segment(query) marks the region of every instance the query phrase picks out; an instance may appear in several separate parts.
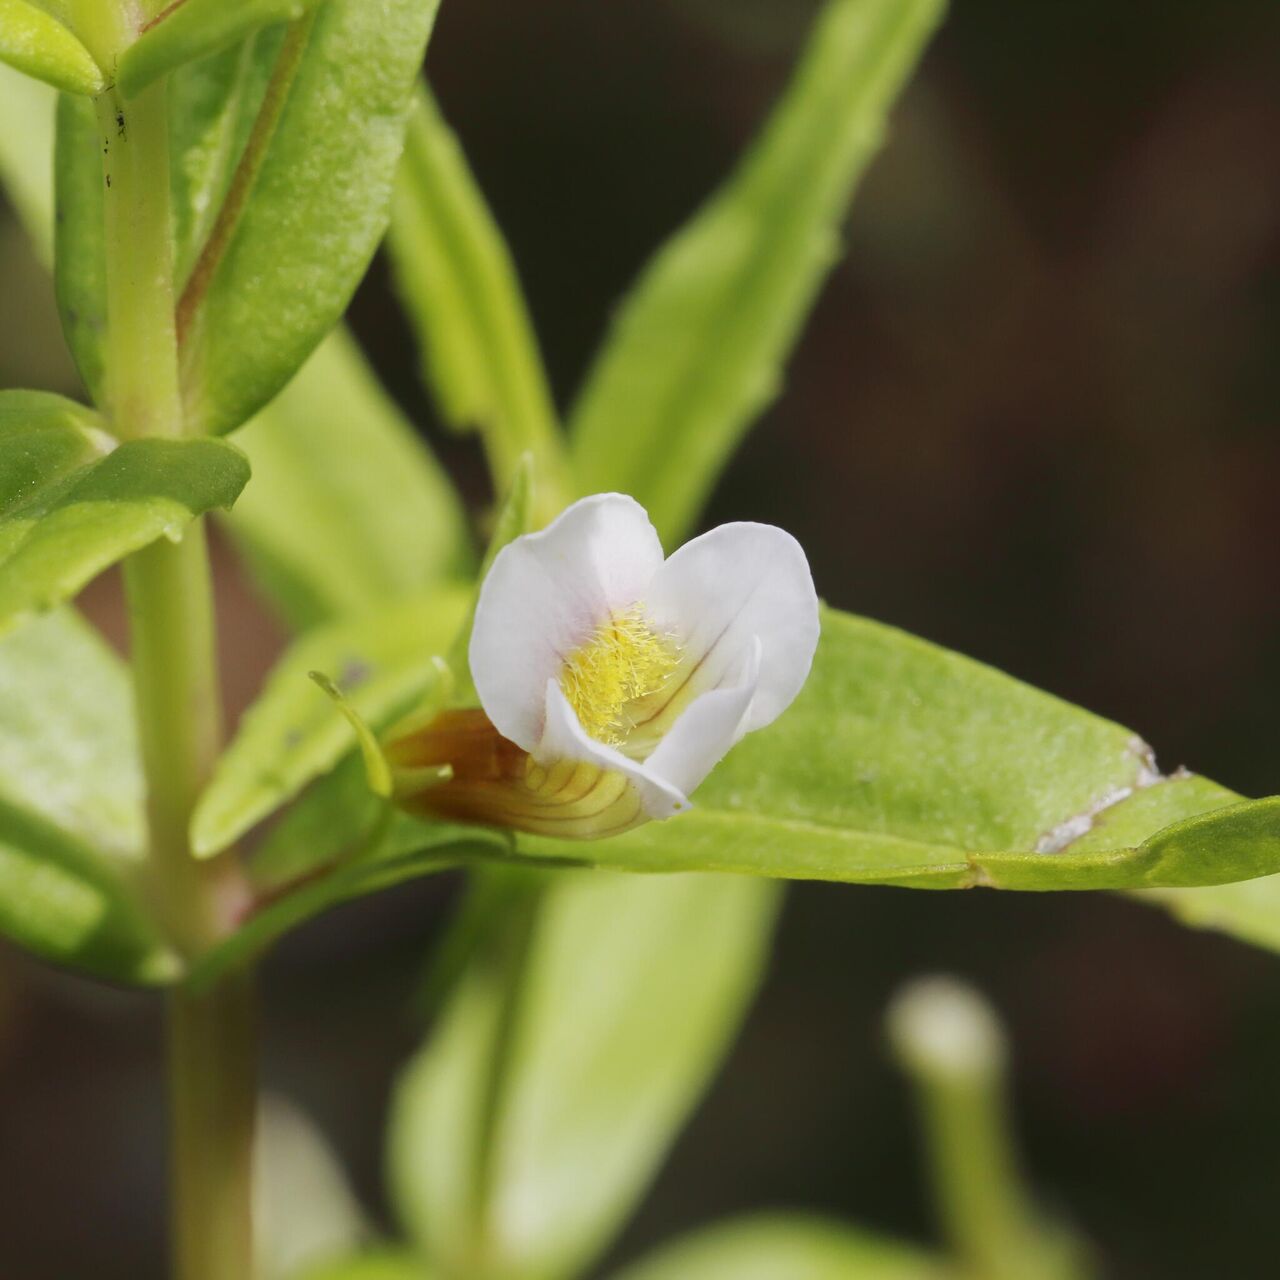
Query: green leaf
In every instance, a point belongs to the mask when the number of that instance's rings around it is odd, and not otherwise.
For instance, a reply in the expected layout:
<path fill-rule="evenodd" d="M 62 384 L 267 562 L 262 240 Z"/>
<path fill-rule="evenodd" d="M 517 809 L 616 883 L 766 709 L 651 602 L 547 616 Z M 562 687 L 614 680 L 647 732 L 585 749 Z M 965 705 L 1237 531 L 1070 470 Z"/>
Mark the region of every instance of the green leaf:
<path fill-rule="evenodd" d="M 435 1273 L 431 1272 L 421 1260 L 409 1252 L 398 1250 L 388 1250 L 362 1254 L 321 1265 L 303 1273 L 295 1280 L 443 1280 Z"/>
<path fill-rule="evenodd" d="M 57 96 L 53 89 L 0 64 L 0 111 L 6 120 L 22 120 L 22 128 L 0 129 L 0 182 L 24 225 L 41 261 L 49 266 L 53 260 L 53 187 L 52 164 L 54 135 L 53 124 Z"/>
<path fill-rule="evenodd" d="M 527 451 L 534 456 L 540 525 L 559 513 L 571 489 L 555 411 L 528 312 L 508 248 L 455 138 L 424 85 L 419 91 L 410 120 L 388 239 L 397 287 L 418 333 L 425 375 L 446 421 L 455 428 L 481 432 L 500 493 L 510 489 L 521 458 Z"/>
<path fill-rule="evenodd" d="M 302 1269 L 347 1253 L 369 1237 L 369 1224 L 338 1158 L 319 1129 L 303 1112 L 282 1098 L 268 1095 L 259 1109 L 254 1156 L 254 1280 L 296 1280 Z"/>
<path fill-rule="evenodd" d="M 258 119 L 217 222 L 186 287 L 179 309 L 188 417 L 192 430 L 223 433 L 245 422 L 287 383 L 343 312 L 386 227 L 411 87 L 435 16 L 436 0 L 389 0 L 373 6 L 362 0 L 327 0 L 285 36 Z"/>
<path fill-rule="evenodd" d="M 71 94 L 96 95 L 104 88 L 104 77 L 94 58 L 69 29 L 41 7 L 26 0 L 0 0 L 0 60 L 31 77 Z M 5 129 L 21 129 L 21 123 L 12 120 Z"/>
<path fill-rule="evenodd" d="M 228 527 L 267 592 L 289 622 L 299 629 L 339 615 L 367 612 L 390 599 L 415 594 L 446 579 L 465 574 L 474 562 L 465 516 L 449 482 L 375 378 L 352 338 L 341 328 L 329 337 L 277 400 L 237 436 L 252 464 L 254 480 L 228 519 Z"/>
<path fill-rule="evenodd" d="M 586 492 L 616 490 L 632 494 L 646 507 L 665 542 L 679 542 L 745 430 L 778 390 L 780 371 L 822 280 L 838 255 L 837 230 L 854 186 L 879 146 L 886 115 L 943 12 L 943 0 L 830 0 L 791 87 L 758 142 L 726 185 L 657 255 L 623 305 L 610 338 L 590 374 L 571 418 L 573 462 Z"/>
<path fill-rule="evenodd" d="M 392 1112 L 390 1180 L 401 1218 L 430 1261 L 447 1274 L 482 1279 L 577 1274 L 605 1244 L 634 1205 L 719 1064 L 757 985 L 777 896 L 764 882 L 732 877 L 613 877 L 594 875 L 548 877 L 514 919 L 504 918 L 453 994 L 434 1037 L 399 1082 Z"/>
<path fill-rule="evenodd" d="M 1280 952 L 1280 874 L 1247 881 L 1201 888 L 1149 890 L 1134 894 L 1137 899 L 1165 908 L 1180 922 L 1191 927 L 1214 930 L 1225 933 L 1239 940 Z"/>
<path fill-rule="evenodd" d="M 0 456 L 5 457 L 0 477 L 0 630 L 67 599 L 105 567 L 163 536 L 179 538 L 187 522 L 214 507 L 231 505 L 249 477 L 248 465 L 240 451 L 222 441 L 142 439 L 115 446 L 90 412 L 59 397 L 27 392 L 0 392 Z"/>
<path fill-rule="evenodd" d="M 63 94 L 56 111 L 54 257 L 56 294 L 65 337 L 79 372 L 95 403 L 105 403 L 105 348 L 107 320 L 104 193 L 101 143 L 94 104 L 82 98 Z"/>
<path fill-rule="evenodd" d="M 926 1252 L 847 1226 L 799 1216 L 768 1215 L 721 1224 L 688 1237 L 617 1275 L 616 1280 L 907 1280 L 941 1280 L 947 1273 L 941 1261 Z"/>
<path fill-rule="evenodd" d="M 335 682 L 358 715 L 378 729 L 404 713 L 439 680 L 438 658 L 448 647 L 466 615 L 470 594 L 458 587 L 396 604 L 357 619 L 340 621 L 310 632 L 290 647 L 273 670 L 259 698 L 248 711 L 197 806 L 192 824 L 192 844 L 197 857 L 213 856 L 300 791 L 311 780 L 333 768 L 356 744 L 355 729 L 307 677 L 318 670 Z"/>
<path fill-rule="evenodd" d="M 1109 889 L 1187 886 L 1222 883 L 1280 871 L 1280 800 L 1248 802 L 1204 779 L 1181 773 L 1167 779 L 1155 772 L 1147 747 L 1128 730 L 1021 684 L 1006 675 L 880 624 L 827 610 L 814 670 L 796 703 L 775 724 L 741 742 L 696 793 L 691 811 L 666 823 L 652 823 L 617 838 L 586 844 L 521 836 L 520 849 L 545 856 L 589 857 L 599 866 L 644 871 L 711 870 L 928 888 Z"/>
<path fill-rule="evenodd" d="M 122 55 L 117 68 L 116 85 L 126 98 L 132 98 L 162 76 L 181 66 L 239 43 L 261 26 L 301 19 L 317 0 L 241 0 L 229 5 L 225 0 L 184 0 L 181 4 L 164 11 Z"/>
<path fill-rule="evenodd" d="M 146 917 L 136 883 L 145 841 L 141 785 L 128 676 L 124 666 L 93 631 L 66 610 L 43 619 L 0 641 L 0 932 L 47 959 L 117 981 L 153 984 L 176 978 L 179 964 Z"/>

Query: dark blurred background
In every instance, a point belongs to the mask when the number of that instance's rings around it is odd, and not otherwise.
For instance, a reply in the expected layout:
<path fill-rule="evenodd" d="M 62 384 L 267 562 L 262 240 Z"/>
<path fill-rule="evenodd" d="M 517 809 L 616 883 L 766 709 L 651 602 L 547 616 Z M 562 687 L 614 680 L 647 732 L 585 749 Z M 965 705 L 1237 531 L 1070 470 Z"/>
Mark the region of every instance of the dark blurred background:
<path fill-rule="evenodd" d="M 1280 6 L 1273 0 L 960 0 L 904 101 L 849 223 L 849 257 L 833 274 L 790 370 L 788 386 L 719 485 L 707 522 L 749 517 L 786 525 L 807 545 L 822 593 L 837 605 L 904 626 L 1142 730 L 1168 769 L 1182 762 L 1248 794 L 1280 791 L 1280 610 Z M 770 979 L 736 1053 L 614 1257 L 734 1210 L 806 1206 L 923 1240 L 933 1237 L 907 1093 L 885 1060 L 879 1016 L 902 980 L 939 967 L 972 977 L 1007 1016 L 1016 1044 L 1017 1116 L 1029 1170 L 1046 1197 L 1096 1240 L 1107 1274 L 1123 1280 L 1275 1276 L 1280 1239 L 1280 957 L 1176 927 L 1155 910 L 1110 896 L 957 894 L 804 886 L 792 889 Z M 815 5 L 806 0 L 445 0 L 430 60 L 435 85 L 515 248 L 561 402 L 571 399 L 612 304 L 646 257 L 725 173 L 780 89 Z M 156 1001 L 50 974 L 8 948 L 0 952 L 0 1236 L 14 1280 L 143 1280 L 163 1274 L 162 1137 Z M 412 1004 L 425 953 L 449 913 L 455 885 L 432 881 L 344 910 L 296 935 L 266 966 L 265 1078 L 319 1120 L 343 1154 L 363 1198 L 384 1219 L 380 1132 L 390 1080 L 419 1035 Z M 0 223 L 0 383 L 75 391 L 46 280 L 7 215 Z M 353 323 L 388 382 L 479 503 L 486 495 L 475 449 L 443 440 L 415 377 L 413 348 L 379 262 L 355 303 Z M 233 708 L 250 697 L 281 636 L 224 556 L 225 646 Z M 94 613 L 119 635 L 110 582 L 91 593 Z"/>

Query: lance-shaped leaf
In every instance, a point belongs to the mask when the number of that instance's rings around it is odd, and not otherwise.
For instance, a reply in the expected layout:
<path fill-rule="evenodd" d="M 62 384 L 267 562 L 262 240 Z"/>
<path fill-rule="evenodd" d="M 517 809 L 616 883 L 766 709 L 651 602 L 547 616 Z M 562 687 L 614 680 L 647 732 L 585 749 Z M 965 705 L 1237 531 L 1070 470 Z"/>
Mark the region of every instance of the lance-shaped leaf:
<path fill-rule="evenodd" d="M 262 106 L 217 220 L 185 288 L 179 309 L 188 415 L 194 429 L 217 433 L 240 426 L 284 386 L 343 312 L 386 227 L 412 84 L 434 19 L 436 0 L 392 0 L 373 6 L 361 0 L 329 0 L 287 31 Z"/>
<path fill-rule="evenodd" d="M 1280 870 L 1280 798 L 1247 802 L 1201 777 L 1157 774 L 1148 748 L 1130 731 L 1044 694 L 992 669 L 880 624 L 826 610 L 815 667 L 796 703 L 775 724 L 744 739 L 696 792 L 690 812 L 665 823 L 652 822 L 624 836 L 586 844 L 520 836 L 519 848 L 545 856 L 588 857 L 600 866 L 644 871 L 711 870 L 928 888 L 1113 889 L 1207 885 L 1261 876 Z"/>
<path fill-rule="evenodd" d="M 761 138 L 723 189 L 659 252 L 623 306 L 572 414 L 572 454 L 586 492 L 617 490 L 634 495 L 646 508 L 665 542 L 679 542 L 746 428 L 777 391 L 780 369 L 825 274 L 837 257 L 837 230 L 854 185 L 879 146 L 887 113 L 942 13 L 942 0 L 829 0 L 793 84 Z"/>
<path fill-rule="evenodd" d="M 470 595 L 461 587 L 398 603 L 361 618 L 336 622 L 309 632 L 288 649 L 268 678 L 261 696 L 247 712 L 196 809 L 192 827 L 192 846 L 198 857 L 213 856 L 301 790 L 310 780 L 331 769 L 356 744 L 353 728 L 307 677 L 314 671 L 325 674 L 344 694 L 355 712 L 376 728 L 405 712 L 442 678 L 440 656 L 446 651 L 465 616 Z"/>
<path fill-rule="evenodd" d="M 22 120 L 22 127 L 0 129 L 0 182 L 19 216 L 42 262 L 52 265 L 53 125 L 57 95 L 51 88 L 0 64 L 0 112 L 6 120 Z"/>
<path fill-rule="evenodd" d="M 615 1280 L 905 1280 L 944 1280 L 950 1273 L 939 1258 L 925 1251 L 838 1223 L 792 1215 L 763 1215 L 714 1226 L 683 1239 L 617 1274 Z"/>
<path fill-rule="evenodd" d="M 224 0 L 184 0 L 163 11 L 124 52 L 117 67 L 116 85 L 126 98 L 132 98 L 157 79 L 181 66 L 236 44 L 260 27 L 301 19 L 317 0 L 242 0 L 229 4 Z"/>
<path fill-rule="evenodd" d="M 555 411 L 532 326 L 509 251 L 457 141 L 425 86 L 420 89 L 409 124 L 388 241 L 397 285 L 421 343 L 423 369 L 446 421 L 455 428 L 480 431 L 500 491 L 509 491 L 522 456 L 532 455 L 542 524 L 558 513 L 571 488 Z"/>
<path fill-rule="evenodd" d="M 43 8 L 26 0 L 0 0 L 0 60 L 29 76 L 70 94 L 95 95 L 102 90 L 105 82 L 101 70 L 92 56 L 69 29 Z M 23 127 L 16 120 L 6 123 L 6 131 Z"/>
<path fill-rule="evenodd" d="M 116 445 L 91 412 L 60 397 L 32 392 L 0 392 L 0 450 L 5 461 L 0 476 L 0 630 L 67 599 L 104 568 L 160 537 L 179 537 L 188 522 L 211 508 L 230 506 L 248 480 L 249 465 L 238 448 L 221 441 L 148 439 Z"/>
<path fill-rule="evenodd" d="M 254 480 L 228 519 L 228 527 L 267 594 L 293 626 L 301 628 L 338 616 L 370 611 L 389 600 L 420 593 L 432 585 L 465 574 L 474 561 L 465 515 L 447 478 L 378 383 L 352 338 L 340 328 L 326 340 L 284 392 L 236 437 L 250 458 Z"/>
<path fill-rule="evenodd" d="M 45 958 L 113 980 L 151 984 L 176 978 L 179 964 L 145 914 L 137 884 L 145 840 L 141 783 L 127 670 L 93 631 L 65 610 L 46 617 L 0 641 L 0 932 Z"/>
<path fill-rule="evenodd" d="M 511 916 L 498 916 L 487 941 L 451 998 L 436 1032 L 398 1087 L 392 1118 L 390 1164 L 392 1190 L 402 1219 L 431 1262 L 446 1274 L 475 1278 L 578 1275 L 628 1215 L 720 1062 L 757 984 L 776 899 L 767 884 L 743 878 L 554 876 Z"/>

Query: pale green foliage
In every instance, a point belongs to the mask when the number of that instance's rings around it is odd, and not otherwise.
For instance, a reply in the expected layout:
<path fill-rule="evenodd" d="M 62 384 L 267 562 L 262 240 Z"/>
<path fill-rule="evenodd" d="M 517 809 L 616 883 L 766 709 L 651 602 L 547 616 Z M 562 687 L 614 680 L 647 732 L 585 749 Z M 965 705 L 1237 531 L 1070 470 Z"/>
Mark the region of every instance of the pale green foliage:
<path fill-rule="evenodd" d="M 0 112 L 6 120 L 22 120 L 22 127 L 0 129 L 0 182 L 22 220 L 40 259 L 46 265 L 52 265 L 53 133 L 54 113 L 57 95 L 52 89 L 0 63 Z"/>
<path fill-rule="evenodd" d="M 585 491 L 621 490 L 639 499 L 667 544 L 681 540 L 748 425 L 778 391 L 781 368 L 825 274 L 837 257 L 837 232 L 854 185 L 879 147 L 887 112 L 942 14 L 943 0 L 834 0 L 826 6 L 794 81 L 760 138 L 723 189 L 665 245 L 621 307 L 613 328 L 572 414 L 573 462 Z"/>
<path fill-rule="evenodd" d="M 116 77 L 117 86 L 126 98 L 131 98 L 157 79 L 181 66 L 238 43 L 258 28 L 275 23 L 299 20 L 318 0 L 240 0 L 230 5 L 225 0 L 186 0 L 166 14 L 125 51 L 119 62 Z"/>
<path fill-rule="evenodd" d="M 141 788 L 126 669 L 104 643 L 72 614 L 60 611 L 0 641 L 0 932 L 49 959 L 121 981 L 149 983 L 172 980 L 178 964 L 147 920 L 136 881 L 144 843 Z"/>
<path fill-rule="evenodd" d="M 55 396 L 26 392 L 0 392 L 0 442 L 7 464 L 0 482 L 0 630 L 67 599 L 103 569 L 160 537 L 179 537 L 187 522 L 216 507 L 229 507 L 249 478 L 246 458 L 235 447 L 220 441 L 147 439 L 116 445 L 88 410 Z"/>
<path fill-rule="evenodd" d="M 479 1279 L 576 1274 L 606 1242 L 641 1193 L 731 1039 L 757 982 L 775 900 L 768 884 L 747 878 L 686 876 L 645 879 L 558 875 L 533 888 L 526 902 L 496 913 L 432 1040 L 398 1086 L 391 1136 L 391 1184 L 403 1220 L 429 1260 L 446 1272 Z"/>
<path fill-rule="evenodd" d="M 235 438 L 251 458 L 253 481 L 229 518 L 228 527 L 265 589 L 286 619 L 298 629 L 330 618 L 370 609 L 387 600 L 417 593 L 443 580 L 462 577 L 474 564 L 469 531 L 458 499 L 449 482 L 375 378 L 352 338 L 341 328 L 330 336 L 285 391 Z"/>
<path fill-rule="evenodd" d="M 437 661 L 455 635 L 470 600 L 467 591 L 457 588 L 399 602 L 359 619 L 336 622 L 308 632 L 283 655 L 222 758 L 193 818 L 192 845 L 197 856 L 207 857 L 222 851 L 253 825 L 298 793 L 311 779 L 331 769 L 355 744 L 354 729 L 306 677 L 314 670 L 323 673 L 336 684 L 357 714 L 376 728 L 407 712 L 441 677 Z"/>
<path fill-rule="evenodd" d="M 510 488 L 522 454 L 532 454 L 542 524 L 559 512 L 569 486 L 554 407 L 513 262 L 458 143 L 428 91 L 422 87 L 411 114 L 388 240 L 398 288 L 420 339 L 424 372 L 447 424 L 481 433 L 500 492 Z"/>
<path fill-rule="evenodd" d="M 102 72 L 90 53 L 64 25 L 42 7 L 27 0 L 0 0 L 0 60 L 22 72 L 67 93 L 87 95 L 97 94 L 105 86 Z M 16 122 L 8 122 L 5 129 L 15 129 L 21 126 Z"/>
<path fill-rule="evenodd" d="M 942 1280 L 951 1274 L 938 1259 L 923 1251 L 840 1224 L 797 1216 L 762 1216 L 714 1226 L 658 1251 L 655 1256 L 616 1275 L 615 1280 L 881 1280 Z"/>
<path fill-rule="evenodd" d="M 185 296 L 185 390 L 191 427 L 217 433 L 238 427 L 280 390 L 342 314 L 385 229 L 412 82 L 435 17 L 435 0 L 392 0 L 373 6 L 362 0 L 328 0 L 292 31 L 280 55 L 269 94 L 274 126 L 254 133 L 241 163 L 250 186 L 235 185 L 226 221 L 216 230 Z"/>

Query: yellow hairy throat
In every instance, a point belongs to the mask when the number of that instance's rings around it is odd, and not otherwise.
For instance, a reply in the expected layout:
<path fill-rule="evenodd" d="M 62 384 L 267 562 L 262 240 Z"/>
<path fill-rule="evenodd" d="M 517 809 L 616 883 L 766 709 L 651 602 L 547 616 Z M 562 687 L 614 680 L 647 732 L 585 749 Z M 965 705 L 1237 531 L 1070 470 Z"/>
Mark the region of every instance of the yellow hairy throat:
<path fill-rule="evenodd" d="M 614 746 L 622 746 L 634 724 L 631 714 L 638 702 L 660 691 L 680 663 L 679 649 L 669 638 L 656 632 L 647 620 L 642 606 L 637 604 L 622 612 L 611 614 L 589 640 L 569 654 L 560 676 L 561 689 L 585 730 L 595 740 Z"/>

